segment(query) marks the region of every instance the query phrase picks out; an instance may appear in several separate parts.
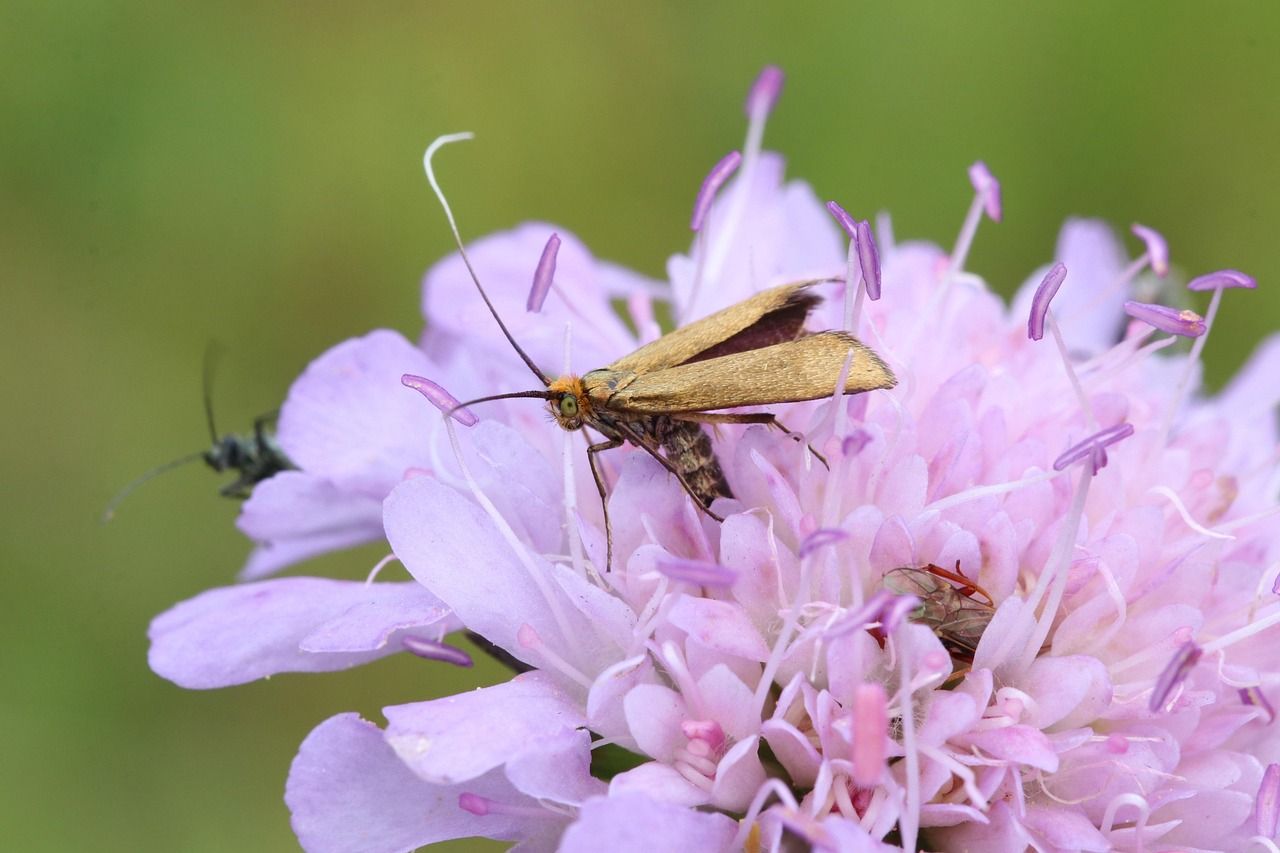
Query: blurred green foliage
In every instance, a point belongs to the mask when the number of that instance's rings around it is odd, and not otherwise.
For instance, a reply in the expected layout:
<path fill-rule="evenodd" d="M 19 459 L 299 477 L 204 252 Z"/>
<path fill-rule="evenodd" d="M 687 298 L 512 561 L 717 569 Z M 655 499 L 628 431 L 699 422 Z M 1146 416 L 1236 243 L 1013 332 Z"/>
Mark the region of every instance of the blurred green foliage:
<path fill-rule="evenodd" d="M 449 155 L 447 180 L 463 231 L 472 237 L 535 217 L 572 229 L 599 255 L 660 276 L 666 256 L 688 244 L 688 209 L 704 170 L 742 138 L 741 98 L 760 66 L 776 61 L 789 76 L 766 143 L 787 153 L 791 171 L 860 215 L 892 210 L 898 235 L 952 242 L 970 195 L 964 167 L 982 157 L 1004 182 L 1006 222 L 981 229 L 970 265 L 1006 294 L 1050 254 L 1062 218 L 1081 213 L 1161 228 L 1187 274 L 1233 265 L 1257 276 L 1260 291 L 1229 296 L 1207 351 L 1211 380 L 1220 383 L 1278 323 L 1280 135 L 1280 6 L 1258 3 L 847 4 L 452 4 L 9 2 L 0 7 L 0 254 L 3 385 L 4 616 L 0 621 L 1 824 L 8 850 L 202 851 L 295 849 L 281 795 L 292 752 L 311 727 L 331 714 L 426 698 L 502 677 L 491 667 L 475 676 L 403 659 L 331 676 L 288 676 L 214 694 L 179 691 L 146 669 L 148 618 L 199 590 L 230 581 L 247 550 L 209 472 L 191 468 L 148 485 L 104 528 L 96 517 L 112 493 L 141 470 L 204 445 L 199 357 L 210 338 L 228 346 L 215 397 L 224 429 L 277 406 L 294 375 L 328 345 L 380 325 L 418 334 L 418 278 L 450 246 L 442 217 L 421 176 L 420 153 L 434 135 L 470 128 L 478 141 Z M 376 548 L 322 560 L 315 570 L 358 576 L 383 552 Z"/>

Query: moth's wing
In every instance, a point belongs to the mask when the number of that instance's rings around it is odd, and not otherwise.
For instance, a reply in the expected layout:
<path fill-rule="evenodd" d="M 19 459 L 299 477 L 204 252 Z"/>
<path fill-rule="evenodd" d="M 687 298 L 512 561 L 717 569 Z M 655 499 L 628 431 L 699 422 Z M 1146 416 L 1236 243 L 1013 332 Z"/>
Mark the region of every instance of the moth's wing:
<path fill-rule="evenodd" d="M 695 412 L 746 406 L 811 400 L 832 395 L 840 372 L 851 347 L 855 354 L 845 388 L 845 394 L 895 386 L 896 378 L 875 352 L 844 332 L 824 332 L 767 347 L 636 375 L 608 396 L 606 404 L 610 410 L 649 414 Z"/>
<path fill-rule="evenodd" d="M 823 280 L 809 280 L 771 288 L 674 331 L 640 348 L 609 365 L 607 369 L 642 374 L 697 361 L 701 361 L 793 340 L 801 334 L 806 317 L 821 298 L 809 288 Z"/>

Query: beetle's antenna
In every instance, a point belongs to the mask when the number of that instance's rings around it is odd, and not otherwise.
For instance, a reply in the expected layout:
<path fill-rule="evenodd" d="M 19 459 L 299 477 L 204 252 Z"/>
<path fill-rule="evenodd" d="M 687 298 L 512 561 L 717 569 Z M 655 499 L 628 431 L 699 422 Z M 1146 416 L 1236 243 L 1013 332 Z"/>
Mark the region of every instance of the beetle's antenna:
<path fill-rule="evenodd" d="M 545 391 L 526 391 L 522 392 L 512 392 L 481 397 L 459 403 L 445 412 L 446 418 L 459 410 L 464 409 L 475 403 L 514 398 L 530 398 L 551 399 L 552 394 Z"/>
<path fill-rule="evenodd" d="M 435 176 L 432 164 L 432 159 L 436 151 L 445 144 L 473 139 L 474 135 L 470 131 L 439 136 L 428 147 L 424 155 L 424 167 L 429 182 L 443 208 L 459 252 L 472 280 L 489 310 L 503 333 L 515 351 L 544 386 L 549 386 L 551 382 L 550 378 L 538 368 L 527 353 L 519 346 L 494 307 L 481 284 L 468 256 L 460 236 L 452 210 Z"/>
<path fill-rule="evenodd" d="M 203 458 L 203 452 L 195 452 L 156 467 L 145 473 L 131 482 L 113 497 L 102 514 L 100 521 L 103 525 L 112 519 L 115 511 L 125 498 L 142 485 L 155 477 L 181 466 Z"/>
<path fill-rule="evenodd" d="M 221 348 L 216 341 L 210 340 L 205 348 L 203 368 L 202 391 L 204 409 L 212 443 L 217 445 L 219 438 L 215 424 L 212 400 L 212 389 L 213 379 L 219 357 L 221 353 Z"/>

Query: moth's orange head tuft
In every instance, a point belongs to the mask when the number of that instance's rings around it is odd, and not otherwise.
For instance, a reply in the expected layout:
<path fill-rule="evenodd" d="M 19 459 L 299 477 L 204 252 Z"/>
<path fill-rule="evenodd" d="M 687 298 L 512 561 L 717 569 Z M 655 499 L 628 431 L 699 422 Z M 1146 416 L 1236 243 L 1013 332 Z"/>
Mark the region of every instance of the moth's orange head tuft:
<path fill-rule="evenodd" d="M 581 378 L 574 376 L 563 376 L 550 383 L 548 387 L 550 408 L 557 422 L 564 430 L 579 430 L 591 414 L 591 405 Z"/>

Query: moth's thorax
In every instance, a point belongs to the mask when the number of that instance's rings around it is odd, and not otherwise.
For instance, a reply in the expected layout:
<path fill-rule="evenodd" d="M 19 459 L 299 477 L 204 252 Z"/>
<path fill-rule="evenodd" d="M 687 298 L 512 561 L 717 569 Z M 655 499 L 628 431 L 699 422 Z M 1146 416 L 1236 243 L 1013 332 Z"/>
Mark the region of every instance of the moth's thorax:
<path fill-rule="evenodd" d="M 548 390 L 551 396 L 549 401 L 550 409 L 558 424 L 566 430 L 576 430 L 581 428 L 584 422 L 592 418 L 592 406 L 581 377 L 567 375 L 559 378 L 550 383 Z"/>

